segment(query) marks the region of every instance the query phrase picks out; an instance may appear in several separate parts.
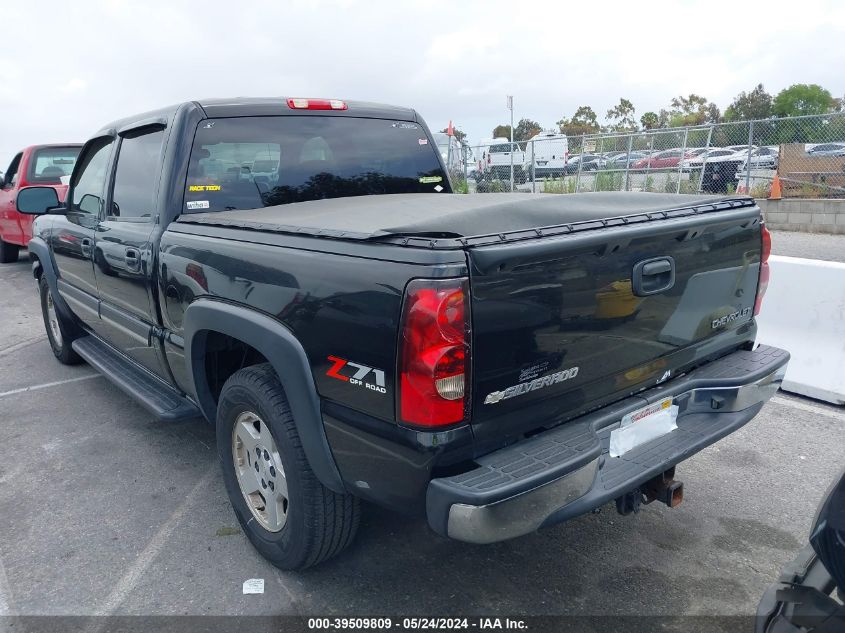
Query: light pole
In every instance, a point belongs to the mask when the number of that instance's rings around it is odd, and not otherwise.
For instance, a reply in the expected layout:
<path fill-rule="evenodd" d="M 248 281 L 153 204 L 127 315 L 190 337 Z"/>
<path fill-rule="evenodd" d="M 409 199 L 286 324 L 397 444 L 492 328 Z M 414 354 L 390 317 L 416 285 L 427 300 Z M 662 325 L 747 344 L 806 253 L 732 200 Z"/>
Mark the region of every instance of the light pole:
<path fill-rule="evenodd" d="M 514 176 L 514 166 L 513 162 L 514 150 L 514 140 L 513 117 L 513 95 L 507 95 L 507 106 L 510 111 L 510 191 L 513 192 Z"/>

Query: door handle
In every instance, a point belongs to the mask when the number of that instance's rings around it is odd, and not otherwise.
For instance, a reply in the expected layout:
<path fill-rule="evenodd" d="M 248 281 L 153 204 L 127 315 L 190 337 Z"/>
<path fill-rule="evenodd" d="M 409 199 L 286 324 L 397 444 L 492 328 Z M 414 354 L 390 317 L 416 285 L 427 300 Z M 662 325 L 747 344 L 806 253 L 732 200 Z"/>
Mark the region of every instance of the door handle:
<path fill-rule="evenodd" d="M 83 238 L 81 241 L 81 250 L 82 254 L 86 256 L 90 256 L 93 244 L 93 240 L 89 238 Z"/>
<path fill-rule="evenodd" d="M 123 255 L 123 261 L 126 262 L 126 266 L 131 270 L 137 270 L 141 265 L 141 255 L 138 251 L 133 248 L 127 248 Z"/>
<path fill-rule="evenodd" d="M 675 263 L 671 255 L 640 261 L 634 266 L 632 278 L 632 288 L 634 296 L 647 296 L 664 292 L 674 287 L 675 277 Z"/>

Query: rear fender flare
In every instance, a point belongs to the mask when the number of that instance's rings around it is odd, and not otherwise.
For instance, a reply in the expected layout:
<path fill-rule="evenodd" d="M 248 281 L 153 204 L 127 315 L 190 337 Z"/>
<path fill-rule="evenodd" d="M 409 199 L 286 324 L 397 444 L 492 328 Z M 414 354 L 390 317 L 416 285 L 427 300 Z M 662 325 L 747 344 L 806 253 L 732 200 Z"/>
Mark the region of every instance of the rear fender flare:
<path fill-rule="evenodd" d="M 192 381 L 196 399 L 205 417 L 212 423 L 216 422 L 217 404 L 206 379 L 204 362 L 206 337 L 211 332 L 217 332 L 241 341 L 259 351 L 272 365 L 284 388 L 305 453 L 314 472 L 325 486 L 338 493 L 346 492 L 328 443 L 321 413 L 320 402 L 307 356 L 302 346 L 290 330 L 276 319 L 247 307 L 209 299 L 201 299 L 189 304 L 184 316 L 184 334 L 187 371 Z"/>

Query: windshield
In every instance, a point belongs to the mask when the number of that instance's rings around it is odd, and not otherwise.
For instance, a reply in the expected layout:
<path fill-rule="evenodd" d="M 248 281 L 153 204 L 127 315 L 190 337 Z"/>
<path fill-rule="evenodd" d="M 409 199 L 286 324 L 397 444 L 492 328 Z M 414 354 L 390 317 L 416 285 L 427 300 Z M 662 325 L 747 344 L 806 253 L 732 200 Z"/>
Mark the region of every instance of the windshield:
<path fill-rule="evenodd" d="M 195 134 L 185 192 L 185 210 L 199 212 L 256 208 L 318 199 L 365 195 L 449 191 L 449 186 L 436 154 L 420 125 L 413 122 L 326 116 L 278 116 L 218 119 L 201 122 Z"/>
<path fill-rule="evenodd" d="M 61 184 L 61 176 L 70 176 L 81 147 L 50 147 L 37 149 L 30 160 L 27 177 L 27 182 L 42 184 Z"/>

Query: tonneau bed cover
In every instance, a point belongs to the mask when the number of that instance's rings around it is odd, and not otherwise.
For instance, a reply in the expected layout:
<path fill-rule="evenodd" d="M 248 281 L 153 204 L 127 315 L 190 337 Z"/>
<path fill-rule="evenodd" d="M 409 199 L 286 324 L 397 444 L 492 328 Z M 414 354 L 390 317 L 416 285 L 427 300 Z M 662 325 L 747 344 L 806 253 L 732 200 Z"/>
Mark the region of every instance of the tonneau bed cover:
<path fill-rule="evenodd" d="M 177 223 L 213 225 L 265 231 L 364 240 L 398 236 L 454 239 L 532 231 L 548 227 L 612 220 L 642 216 L 640 221 L 652 219 L 651 214 L 679 210 L 705 212 L 751 205 L 753 201 L 748 197 L 627 192 L 598 192 L 565 195 L 516 193 L 480 195 L 448 194 L 391 194 L 327 199 L 253 209 L 181 215 Z"/>

